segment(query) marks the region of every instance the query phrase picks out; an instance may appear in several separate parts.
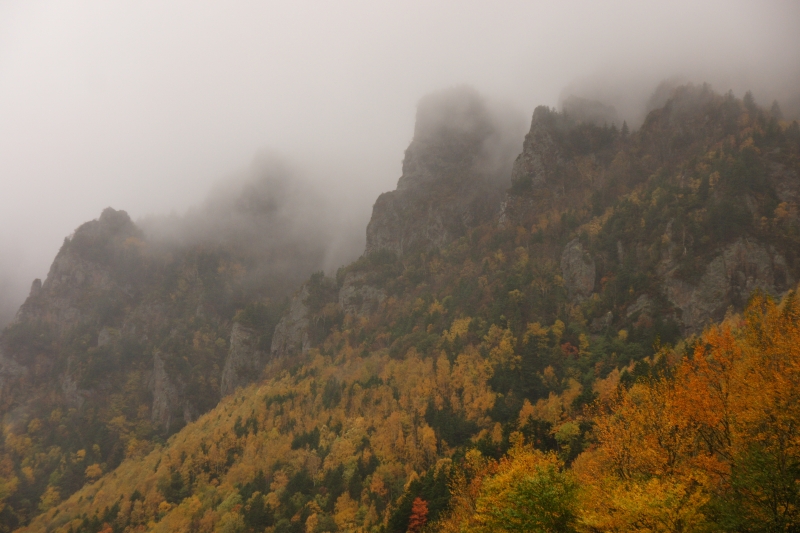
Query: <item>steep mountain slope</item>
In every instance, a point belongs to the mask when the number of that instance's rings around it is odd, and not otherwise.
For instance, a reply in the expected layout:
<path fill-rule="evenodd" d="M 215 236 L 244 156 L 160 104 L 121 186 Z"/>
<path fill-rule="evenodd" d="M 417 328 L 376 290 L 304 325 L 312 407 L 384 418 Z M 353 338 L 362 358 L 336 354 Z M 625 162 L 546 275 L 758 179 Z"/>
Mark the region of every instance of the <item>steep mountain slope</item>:
<path fill-rule="evenodd" d="M 583 407 L 651 373 L 667 370 L 669 357 L 654 357 L 660 348 L 723 317 L 729 306 L 741 309 L 754 288 L 778 296 L 800 278 L 797 195 L 800 185 L 800 127 L 780 122 L 751 102 L 692 86 L 681 88 L 634 133 L 538 107 L 521 153 L 512 167 L 510 190 L 496 202 L 487 194 L 485 218 L 462 218 L 459 230 L 440 238 L 409 241 L 408 235 L 442 235 L 440 218 L 415 216 L 376 226 L 398 214 L 380 200 L 375 205 L 368 253 L 330 279 L 316 274 L 298 291 L 273 332 L 267 358 L 265 343 L 230 368 L 245 369 L 264 364 L 265 382 L 237 392 L 153 450 L 132 448 L 118 468 L 59 503 L 58 480 L 42 484 L 38 516 L 27 530 L 93 531 L 112 530 L 260 531 L 407 530 L 412 513 L 421 514 L 417 498 L 427 502 L 425 519 L 434 520 L 448 507 L 448 481 L 466 456 L 500 457 L 519 437 L 571 465 L 595 438 Z M 427 165 L 426 212 L 459 213 L 476 200 L 471 162 L 480 156 L 483 143 L 465 141 L 456 171 L 439 173 Z M 9 503 L 38 478 L 23 450 L 44 422 L 20 411 L 18 423 L 6 432 L 6 458 L 2 473 Z M 250 330 L 271 331 L 269 318 L 258 308 L 244 306 L 235 335 L 244 347 L 255 345 Z M 63 461 L 91 478 L 103 471 L 86 447 Z M 455 126 L 439 128 L 427 146 L 448 146 Z M 413 206 L 400 182 L 392 197 Z M 463 123 L 457 111 L 440 120 Z M 418 175 L 404 167 L 404 178 Z"/>
<path fill-rule="evenodd" d="M 324 249 L 318 242 L 319 232 L 311 232 L 307 238 L 296 235 L 286 210 L 286 187 L 280 175 L 266 173 L 244 183 L 243 187 L 184 218 L 169 220 L 174 236 L 160 236 L 157 219 L 145 224 L 149 234 L 133 223 L 125 212 L 106 208 L 98 219 L 82 225 L 63 244 L 43 284 L 37 279 L 13 323 L 0 336 L 0 407 L 7 437 L 0 447 L 5 473 L 21 481 L 0 514 L 3 524 L 23 523 L 39 511 L 40 499 L 49 488 L 65 497 L 104 471 L 114 468 L 125 456 L 141 454 L 217 404 L 221 397 L 258 378 L 270 351 L 272 333 L 292 289 L 322 264 Z M 24 435 L 23 441 L 14 441 L 14 435 Z"/>
<path fill-rule="evenodd" d="M 797 429 L 800 416 L 795 399 L 800 391 L 800 301 L 792 290 L 781 303 L 756 295 L 743 315 L 734 315 L 704 331 L 690 350 L 663 349 L 656 355 L 660 369 L 629 387 L 606 389 L 582 418 L 591 423 L 593 444 L 573 461 L 566 461 L 563 452 L 545 452 L 524 441 L 520 433 L 512 433 L 513 446 L 499 461 L 471 449 L 453 475 L 450 509 L 427 530 L 444 532 L 521 531 L 605 532 L 744 531 L 790 531 L 798 527 L 800 452 Z M 420 498 L 412 515 L 413 523 L 425 522 L 424 503 Z"/>
<path fill-rule="evenodd" d="M 523 152 L 516 161 L 502 219 L 546 236 L 548 226 L 558 224 L 575 239 L 561 255 L 567 288 L 580 299 L 596 293 L 589 318 L 608 310 L 621 325 L 626 317 L 650 308 L 649 314 L 673 319 L 684 332 L 698 332 L 711 320 L 720 320 L 730 305 L 741 309 L 753 289 L 779 294 L 791 287 L 798 275 L 796 202 L 800 191 L 797 164 L 797 131 L 794 125 L 783 125 L 746 98 L 743 104 L 731 95 L 719 96 L 706 87 L 680 87 L 666 106 L 651 113 L 639 132 L 631 137 L 614 129 L 575 123 L 542 107 L 536 110 Z M 576 258 L 580 253 L 588 266 L 584 269 Z"/>

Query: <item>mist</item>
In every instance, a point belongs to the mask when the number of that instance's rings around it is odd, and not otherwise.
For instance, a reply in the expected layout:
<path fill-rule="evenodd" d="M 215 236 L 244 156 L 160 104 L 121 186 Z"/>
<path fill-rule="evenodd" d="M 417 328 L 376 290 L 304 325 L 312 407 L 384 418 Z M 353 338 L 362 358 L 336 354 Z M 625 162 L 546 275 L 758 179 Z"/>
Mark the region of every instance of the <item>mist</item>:
<path fill-rule="evenodd" d="M 188 243 L 202 234 L 217 239 L 254 237 L 246 228 L 281 227 L 260 237 L 277 246 L 296 238 L 307 244 L 314 266 L 330 271 L 361 253 L 372 204 L 380 193 L 396 188 L 404 152 L 412 138 L 417 103 L 425 94 L 465 84 L 517 111 L 526 123 L 537 104 L 559 107 L 571 96 L 603 102 L 634 128 L 642 119 L 660 81 L 710 83 L 718 92 L 752 90 L 758 104 L 768 107 L 776 99 L 788 118 L 800 117 L 800 5 L 794 2 L 673 1 L 655 5 L 635 1 L 538 3 L 408 2 L 387 5 L 367 1 L 327 3 L 301 2 L 63 2 L 11 1 L 0 4 L 0 325 L 10 321 L 35 277 L 43 278 L 64 237 L 108 206 L 127 211 L 158 238 Z M 249 184 L 266 183 L 283 205 L 266 218 L 235 204 Z M 209 213 L 228 213 L 225 223 L 202 226 Z"/>
<path fill-rule="evenodd" d="M 313 272 L 322 271 L 333 275 L 337 267 L 358 257 L 364 249 L 364 236 L 353 226 L 361 225 L 339 208 L 336 191 L 321 189 L 319 182 L 311 179 L 297 166 L 280 154 L 265 151 L 258 154 L 249 166 L 222 178 L 213 185 L 206 199 L 182 214 L 150 215 L 136 221 L 153 247 L 169 253 L 198 247 L 223 250 L 246 262 L 245 287 L 264 290 L 273 297 L 286 297 Z M 365 218 L 367 214 L 363 213 L 355 219 Z"/>

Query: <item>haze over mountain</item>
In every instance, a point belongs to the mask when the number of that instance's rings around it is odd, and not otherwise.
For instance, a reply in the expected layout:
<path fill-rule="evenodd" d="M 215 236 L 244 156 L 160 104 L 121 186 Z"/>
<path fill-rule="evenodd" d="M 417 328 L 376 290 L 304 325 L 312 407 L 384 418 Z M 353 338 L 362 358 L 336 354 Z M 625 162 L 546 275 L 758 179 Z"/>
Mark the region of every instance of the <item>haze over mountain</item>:
<path fill-rule="evenodd" d="M 308 217 L 325 212 L 325 222 L 310 221 L 310 228 L 324 225 L 333 237 L 324 239 L 320 265 L 328 271 L 360 254 L 373 202 L 381 192 L 392 190 L 401 172 L 401 155 L 412 136 L 415 103 L 423 94 L 466 83 L 518 110 L 518 116 L 526 123 L 535 105 L 557 105 L 571 95 L 604 101 L 634 128 L 642 119 L 654 87 L 663 79 L 677 76 L 680 81 L 710 82 L 719 93 L 732 89 L 740 98 L 749 88 L 762 106 L 778 98 L 785 115 L 798 114 L 797 88 L 800 42 L 796 29 L 800 8 L 791 2 L 671 2 L 658 6 L 636 2 L 577 2 L 548 5 L 520 2 L 496 4 L 406 2 L 391 7 L 367 2 L 326 4 L 296 2 L 279 6 L 246 1 L 232 5 L 209 2 L 50 3 L 25 1 L 0 3 L 0 325 L 9 322 L 36 277 L 43 278 L 65 235 L 109 206 L 127 210 L 135 220 L 184 212 L 203 203 L 215 183 L 229 175 L 246 174 L 256 154 L 266 150 L 279 153 L 317 196 L 322 207 Z"/>
<path fill-rule="evenodd" d="M 795 290 L 800 271 L 800 125 L 784 119 L 779 106 L 760 106 L 751 94 L 717 93 L 708 84 L 672 86 L 668 81 L 653 92 L 654 107 L 637 130 L 609 123 L 617 107 L 575 96 L 564 101 L 564 112 L 538 105 L 520 147 L 513 151 L 514 121 L 477 91 L 464 85 L 425 95 L 417 107 L 414 131 L 395 190 L 380 194 L 372 209 L 364 255 L 328 276 L 314 271 L 324 260 L 328 213 L 283 160 L 265 156 L 248 172 L 214 190 L 207 200 L 183 216 L 155 217 L 135 224 L 125 211 L 107 208 L 65 240 L 44 281 L 36 280 L 15 321 L 0 333 L 0 531 L 101 532 L 177 531 L 418 533 L 552 530 L 572 532 L 787 531 L 800 524 L 800 407 L 800 301 Z"/>

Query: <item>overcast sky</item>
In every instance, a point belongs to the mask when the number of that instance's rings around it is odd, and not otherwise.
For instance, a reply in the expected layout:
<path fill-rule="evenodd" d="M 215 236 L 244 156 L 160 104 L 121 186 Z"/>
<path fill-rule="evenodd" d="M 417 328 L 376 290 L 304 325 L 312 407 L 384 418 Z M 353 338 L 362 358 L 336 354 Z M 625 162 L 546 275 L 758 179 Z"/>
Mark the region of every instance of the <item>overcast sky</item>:
<path fill-rule="evenodd" d="M 395 188 L 403 153 L 411 137 L 416 102 L 424 93 L 468 83 L 483 93 L 506 101 L 528 117 L 537 104 L 557 105 L 563 89 L 570 86 L 618 98 L 622 87 L 651 88 L 659 79 L 679 74 L 693 81 L 710 80 L 718 90 L 754 88 L 757 99 L 793 96 L 786 86 L 798 87 L 800 2 L 666 1 L 539 2 L 404 1 L 400 2 L 260 2 L 150 1 L 45 2 L 0 0 L 0 309 L 0 324 L 9 319 L 8 308 L 20 305 L 33 278 L 44 277 L 64 237 L 108 206 L 127 210 L 134 219 L 150 214 L 181 212 L 202 200 L 214 182 L 248 165 L 258 151 L 268 149 L 285 154 L 333 199 L 363 232 L 377 194 Z"/>

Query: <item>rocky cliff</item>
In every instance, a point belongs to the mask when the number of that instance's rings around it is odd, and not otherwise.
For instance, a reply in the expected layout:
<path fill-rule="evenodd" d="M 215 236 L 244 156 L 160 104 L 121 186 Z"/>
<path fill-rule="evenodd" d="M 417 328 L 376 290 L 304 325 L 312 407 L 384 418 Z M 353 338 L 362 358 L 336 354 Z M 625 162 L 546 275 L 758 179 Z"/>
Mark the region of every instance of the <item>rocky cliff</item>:
<path fill-rule="evenodd" d="M 741 310 L 756 290 L 776 298 L 795 286 L 796 281 L 784 257 L 772 246 L 763 244 L 747 238 L 741 238 L 719 250 L 718 254 L 706 266 L 701 278 L 695 283 L 688 283 L 675 276 L 674 272 L 664 271 L 663 286 L 667 298 L 680 312 L 680 319 L 688 333 L 700 333 L 703 326 L 722 319 L 728 310 Z M 661 268 L 669 268 L 670 262 L 665 262 Z"/>
<path fill-rule="evenodd" d="M 221 377 L 220 394 L 225 396 L 234 392 L 238 387 L 250 384 L 258 379 L 267 361 L 269 354 L 259 348 L 259 337 L 257 332 L 239 323 L 234 323 L 230 336 L 229 351 Z"/>
<path fill-rule="evenodd" d="M 84 224 L 64 244 L 54 260 L 43 284 L 39 279 L 33 282 L 29 296 L 17 314 L 16 323 L 33 321 L 47 323 L 59 333 L 89 319 L 97 310 L 98 301 L 124 301 L 130 299 L 138 281 L 136 271 L 141 259 L 137 252 L 137 247 L 142 241 L 143 234 L 133 223 L 125 212 L 108 208 L 103 211 L 99 219 Z"/>
<path fill-rule="evenodd" d="M 594 261 L 588 253 L 586 253 L 581 243 L 576 238 L 567 244 L 561 255 L 560 265 L 565 288 L 566 288 L 568 297 L 572 301 L 583 301 L 591 295 L 595 287 L 596 269 Z"/>
<path fill-rule="evenodd" d="M 308 329 L 309 325 L 309 307 L 307 301 L 309 295 L 308 288 L 305 284 L 300 291 L 293 296 L 288 309 L 276 326 L 271 345 L 271 352 L 274 357 L 281 357 L 306 353 L 310 346 Z"/>
<path fill-rule="evenodd" d="M 217 246 L 176 246 L 150 240 L 125 212 L 107 208 L 98 219 L 82 224 L 64 243 L 43 282 L 37 279 L 14 321 L 0 335 L 0 415 L 7 427 L 22 431 L 31 420 L 41 421 L 41 429 L 33 436 L 31 452 L 56 446 L 66 457 L 88 447 L 87 460 L 112 467 L 131 453 L 140 453 L 216 405 L 222 396 L 258 378 L 270 349 L 261 347 L 263 337 L 270 337 L 283 308 L 281 296 L 265 289 L 280 284 L 276 278 L 258 286 L 246 275 L 249 256 L 237 256 L 236 250 Z M 40 463 L 34 475 L 43 481 L 54 475 L 63 476 L 59 489 L 66 494 L 83 484 L 85 468 L 66 474 L 58 462 Z M 24 499 L 14 504 L 20 512 L 35 506 L 38 499 Z M 247 327 L 236 322 L 237 310 L 251 314 Z M 3 445 L 0 454 L 18 453 Z"/>
<path fill-rule="evenodd" d="M 778 296 L 794 284 L 800 267 L 792 233 L 798 224 L 798 135 L 793 125 L 780 127 L 777 119 L 751 102 L 715 93 L 707 86 L 678 87 L 666 104 L 650 113 L 640 130 L 631 134 L 607 123 L 600 125 L 593 113 L 561 113 L 545 107 L 536 108 L 522 151 L 514 163 L 511 188 L 504 199 L 499 222 L 545 235 L 560 235 L 548 253 L 559 263 L 569 301 L 604 300 L 603 293 L 613 288 L 610 305 L 591 304 L 592 320 L 605 323 L 612 317 L 620 328 L 634 315 L 675 321 L 684 334 L 700 332 L 705 324 L 722 319 L 728 308 L 741 309 L 754 289 Z M 625 311 L 646 300 L 648 313 Z M 603 109 L 582 102 L 581 109 Z"/>
<path fill-rule="evenodd" d="M 414 135 L 403 160 L 402 173 L 395 191 L 384 193 L 377 198 L 367 230 L 366 254 L 385 248 L 401 255 L 413 249 L 437 248 L 465 234 L 467 229 L 489 221 L 496 213 L 508 182 L 508 172 L 515 150 L 516 140 L 510 141 L 517 126 L 505 118 L 474 90 L 462 87 L 430 95 L 422 99 L 418 106 Z"/>

